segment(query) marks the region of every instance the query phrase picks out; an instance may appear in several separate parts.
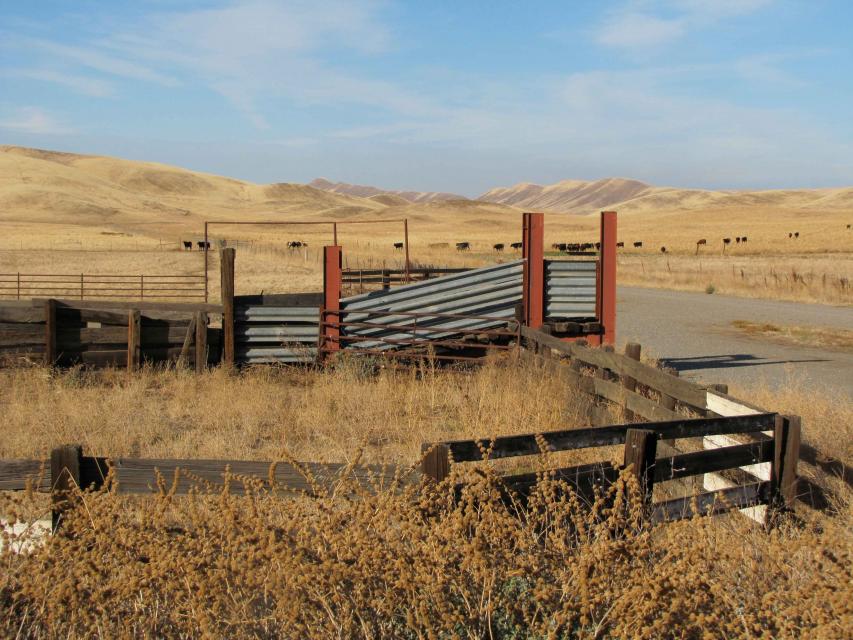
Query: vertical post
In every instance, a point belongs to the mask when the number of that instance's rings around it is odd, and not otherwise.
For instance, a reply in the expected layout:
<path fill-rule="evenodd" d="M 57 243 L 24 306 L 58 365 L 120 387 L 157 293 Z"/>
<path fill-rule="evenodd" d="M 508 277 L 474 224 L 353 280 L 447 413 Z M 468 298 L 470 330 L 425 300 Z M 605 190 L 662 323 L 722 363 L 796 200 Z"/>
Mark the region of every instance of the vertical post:
<path fill-rule="evenodd" d="M 774 455 L 771 474 L 771 492 L 773 506 L 777 509 L 787 509 L 793 507 L 797 492 L 797 464 L 799 457 L 801 430 L 801 421 L 800 416 L 777 416 L 774 432 Z"/>
<path fill-rule="evenodd" d="M 223 341 L 223 362 L 228 367 L 232 367 L 235 363 L 235 334 L 234 305 L 235 283 L 235 248 L 226 248 L 221 250 L 220 256 L 221 268 L 221 299 L 223 311 L 222 327 L 223 331 L 222 337 Z"/>
<path fill-rule="evenodd" d="M 207 252 L 204 252 L 204 287 L 205 289 L 204 300 L 206 304 L 208 301 L 208 293 L 209 289 L 208 284 L 208 256 Z M 208 236 L 208 223 L 209 222 L 205 221 L 204 226 L 204 237 L 205 247 L 207 246 Z"/>
<path fill-rule="evenodd" d="M 208 358 L 207 353 L 208 347 L 207 343 L 208 321 L 208 316 L 206 312 L 200 311 L 195 313 L 195 369 L 196 373 L 202 373 L 206 370 Z"/>
<path fill-rule="evenodd" d="M 624 468 L 631 467 L 631 473 L 637 478 L 642 498 L 645 503 L 649 503 L 652 497 L 654 478 L 654 469 L 656 454 L 657 436 L 653 431 L 641 429 L 627 429 L 624 452 Z"/>
<path fill-rule="evenodd" d="M 389 269 L 382 269 L 382 290 L 389 290 L 391 285 L 391 277 Z"/>
<path fill-rule="evenodd" d="M 617 215 L 615 211 L 601 211 L 600 238 L 601 247 L 599 259 L 600 269 L 599 289 L 597 299 L 597 305 L 603 332 L 602 343 L 607 344 L 614 344 L 616 339 L 616 253 L 617 231 Z"/>
<path fill-rule="evenodd" d="M 406 283 L 410 283 L 410 264 L 409 243 L 408 226 L 408 222 L 407 218 L 403 220 L 404 230 L 404 238 L 405 260 L 405 279 Z"/>
<path fill-rule="evenodd" d="M 424 454 L 422 461 L 422 474 L 424 478 L 436 483 L 443 481 L 449 474 L 449 469 L 450 465 L 449 458 L 450 451 L 448 446 L 444 444 L 422 444 L 422 454 Z"/>
<path fill-rule="evenodd" d="M 527 326 L 534 329 L 538 329 L 543 325 L 544 316 L 544 215 L 540 213 L 523 213 L 523 219 L 522 256 L 524 260 L 523 271 L 523 295 L 524 321 Z"/>
<path fill-rule="evenodd" d="M 127 367 L 128 371 L 136 371 L 139 367 L 141 360 L 141 310 L 130 310 L 128 318 L 128 333 L 127 356 Z"/>
<path fill-rule="evenodd" d="M 52 299 L 45 300 L 45 364 L 48 366 L 54 366 L 57 357 L 56 350 L 56 302 Z"/>
<path fill-rule="evenodd" d="M 80 273 L 80 299 L 83 300 L 84 298 L 84 274 Z"/>
<path fill-rule="evenodd" d="M 321 340 L 323 344 L 323 355 L 337 351 L 341 348 L 339 338 L 341 333 L 339 324 L 341 320 L 340 311 L 341 284 L 342 278 L 341 270 L 342 256 L 341 246 L 326 246 L 324 250 L 324 314 Z"/>
<path fill-rule="evenodd" d="M 630 342 L 625 345 L 625 356 L 639 362 L 641 358 L 641 345 L 638 343 Z M 627 391 L 634 392 L 636 391 L 637 383 L 636 379 L 626 375 L 622 375 L 622 385 Z M 625 414 L 626 420 L 633 420 L 635 416 L 633 412 L 626 408 L 625 409 Z"/>
<path fill-rule="evenodd" d="M 62 514 L 71 504 L 73 492 L 81 486 L 80 466 L 82 455 L 82 447 L 78 445 L 66 445 L 52 450 L 50 469 L 52 517 L 52 527 L 54 532 L 60 523 Z"/>
<path fill-rule="evenodd" d="M 337 234 L 337 224 L 338 223 L 334 222 L 332 223 L 333 229 L 333 245 L 336 246 L 338 245 Z"/>

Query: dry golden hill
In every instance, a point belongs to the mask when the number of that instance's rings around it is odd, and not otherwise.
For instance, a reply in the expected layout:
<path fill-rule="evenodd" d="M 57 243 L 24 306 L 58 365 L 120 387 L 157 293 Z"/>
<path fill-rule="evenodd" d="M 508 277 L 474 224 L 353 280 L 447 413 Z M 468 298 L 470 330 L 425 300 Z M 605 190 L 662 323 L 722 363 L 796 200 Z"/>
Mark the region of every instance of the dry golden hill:
<path fill-rule="evenodd" d="M 444 192 L 426 192 L 382 189 L 372 186 L 351 184 L 342 182 L 332 182 L 324 178 L 317 178 L 308 185 L 324 191 L 352 196 L 370 198 L 376 196 L 397 196 L 406 201 L 420 203 L 440 201 L 467 199 L 463 196 Z"/>
<path fill-rule="evenodd" d="M 510 205 L 521 209 L 574 213 L 591 213 L 604 208 L 612 208 L 624 212 L 693 211 L 711 208 L 724 208 L 777 207 L 789 209 L 823 208 L 828 209 L 850 209 L 853 205 L 853 188 L 780 190 L 742 191 L 719 191 L 652 186 L 635 180 L 619 178 L 609 178 L 595 181 L 567 180 L 551 185 L 523 183 L 510 187 L 495 188 L 480 196 L 480 200 Z"/>

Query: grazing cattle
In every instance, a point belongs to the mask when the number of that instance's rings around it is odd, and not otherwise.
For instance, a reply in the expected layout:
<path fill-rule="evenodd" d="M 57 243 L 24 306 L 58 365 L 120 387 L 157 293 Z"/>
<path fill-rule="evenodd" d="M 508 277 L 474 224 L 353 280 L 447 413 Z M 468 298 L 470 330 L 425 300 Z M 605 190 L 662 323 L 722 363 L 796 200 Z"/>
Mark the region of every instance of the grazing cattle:
<path fill-rule="evenodd" d="M 736 243 L 739 244 L 741 243 L 741 237 L 736 237 Z"/>
<path fill-rule="evenodd" d="M 395 250 L 402 250 L 404 247 L 404 243 L 402 242 L 395 242 L 394 245 Z"/>
<path fill-rule="evenodd" d="M 747 238 L 748 237 L 744 236 L 741 239 L 742 244 L 747 242 Z"/>
<path fill-rule="evenodd" d="M 666 248 L 665 246 L 661 246 L 660 250 L 661 252 L 662 253 L 666 253 Z"/>
<path fill-rule="evenodd" d="M 617 242 L 617 248 L 624 248 L 624 242 Z"/>
<path fill-rule="evenodd" d="M 846 227 L 848 230 L 852 228 L 853 228 L 853 225 L 849 224 L 847 224 Z"/>
<path fill-rule="evenodd" d="M 209 250 L 210 248 L 210 243 L 208 242 L 202 241 L 198 241 L 197 243 L 199 251 L 200 250 Z"/>
<path fill-rule="evenodd" d="M 192 250 L 192 241 L 182 241 L 184 250 Z"/>
<path fill-rule="evenodd" d="M 502 252 L 504 249 L 505 245 L 502 243 L 498 243 L 493 245 L 494 250 L 498 252 Z"/>
<path fill-rule="evenodd" d="M 706 239 L 701 239 L 697 241 L 696 246 L 696 255 L 698 255 L 700 245 L 704 245 L 708 244 Z"/>
<path fill-rule="evenodd" d="M 723 244 L 725 245 L 729 245 L 731 242 L 731 238 L 723 238 Z"/>
<path fill-rule="evenodd" d="M 600 242 L 596 242 L 595 245 L 594 244 L 596 250 L 600 250 L 601 248 L 601 244 Z"/>
<path fill-rule="evenodd" d="M 457 251 L 469 251 L 470 249 L 470 242 L 458 242 L 457 241 L 456 246 Z"/>
<path fill-rule="evenodd" d="M 642 248 L 643 246 L 643 242 L 641 241 L 637 241 L 639 242 L 634 242 L 633 245 L 634 248 Z"/>
<path fill-rule="evenodd" d="M 552 249 L 556 251 L 563 250 L 559 247 L 562 246 L 558 243 L 553 243 L 552 245 Z M 561 245 L 564 247 L 565 245 L 566 244 Z"/>
<path fill-rule="evenodd" d="M 793 236 L 793 233 L 789 232 L 788 236 L 790 240 Z"/>
<path fill-rule="evenodd" d="M 794 232 L 794 238 L 799 238 L 799 232 Z"/>
<path fill-rule="evenodd" d="M 520 250 L 524 247 L 522 242 L 515 242 L 510 245 L 510 247 L 514 250 Z"/>

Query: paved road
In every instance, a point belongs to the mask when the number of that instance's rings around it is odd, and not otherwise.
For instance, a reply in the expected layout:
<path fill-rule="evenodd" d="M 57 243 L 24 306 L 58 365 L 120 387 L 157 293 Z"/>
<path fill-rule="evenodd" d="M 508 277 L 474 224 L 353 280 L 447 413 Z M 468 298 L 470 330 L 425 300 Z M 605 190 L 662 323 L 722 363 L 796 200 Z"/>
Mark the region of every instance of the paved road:
<path fill-rule="evenodd" d="M 835 327 L 853 329 L 853 308 L 741 298 L 717 295 L 620 286 L 617 293 L 617 347 L 622 348 L 627 340 L 642 343 L 645 352 L 660 359 L 680 372 L 681 376 L 710 383 L 739 383 L 761 381 L 776 389 L 793 379 L 817 389 L 834 390 L 853 401 L 853 353 L 779 343 L 763 338 L 751 338 L 731 327 L 732 321 L 770 322 L 783 325 Z"/>

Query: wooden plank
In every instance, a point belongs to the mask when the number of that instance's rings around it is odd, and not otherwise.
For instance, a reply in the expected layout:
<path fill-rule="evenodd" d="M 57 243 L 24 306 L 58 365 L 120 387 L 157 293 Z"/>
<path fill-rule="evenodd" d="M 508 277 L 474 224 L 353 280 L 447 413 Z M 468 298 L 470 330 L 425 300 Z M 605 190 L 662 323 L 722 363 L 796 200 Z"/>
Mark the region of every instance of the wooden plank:
<path fill-rule="evenodd" d="M 625 345 L 625 356 L 638 362 L 641 362 L 641 345 L 638 343 L 630 342 Z M 631 392 L 636 392 L 637 383 L 635 378 L 625 375 L 622 378 L 622 384 L 626 391 Z M 626 402 L 625 407 L 626 419 L 630 421 L 634 418 L 634 412 L 628 408 Z"/>
<path fill-rule="evenodd" d="M 620 469 L 607 462 L 596 462 L 565 468 L 549 470 L 541 472 L 518 474 L 504 476 L 500 479 L 505 485 L 523 496 L 529 495 L 531 489 L 543 478 L 566 483 L 583 496 L 591 496 L 593 485 L 605 486 L 611 484 L 617 480 L 620 474 Z"/>
<path fill-rule="evenodd" d="M 128 315 L 127 340 L 127 369 L 130 371 L 136 371 L 139 367 L 141 363 L 141 312 L 138 310 L 131 310 Z"/>
<path fill-rule="evenodd" d="M 80 487 L 80 463 L 82 456 L 82 447 L 78 445 L 66 445 L 52 450 L 50 464 L 50 477 L 52 516 L 52 525 L 55 530 L 60 522 L 63 513 L 72 504 L 74 492 Z"/>
<path fill-rule="evenodd" d="M 201 373 L 206 370 L 208 361 L 208 316 L 206 312 L 196 312 L 195 323 L 195 368 L 196 373 Z"/>
<path fill-rule="evenodd" d="M 230 469 L 233 480 L 229 488 L 231 493 L 244 494 L 243 478 L 259 483 L 264 488 L 271 488 L 270 477 L 274 477 L 276 488 L 288 492 L 303 492 L 314 493 L 318 490 L 329 489 L 341 480 L 342 474 L 348 470 L 348 465 L 340 463 L 323 464 L 317 463 L 301 463 L 297 466 L 284 462 L 250 461 L 198 459 L 141 459 L 117 458 L 109 461 L 104 458 L 84 458 L 83 465 L 87 471 L 86 477 L 91 483 L 100 477 L 106 477 L 110 464 L 115 469 L 116 485 L 111 488 L 121 494 L 149 494 L 159 492 L 158 477 L 164 481 L 166 491 L 171 489 L 176 476 L 178 480 L 175 490 L 175 494 L 187 494 L 191 489 L 207 488 L 217 492 L 223 488 L 226 469 Z M 350 468 L 347 476 L 366 488 L 370 488 L 372 479 L 389 485 L 399 473 L 397 469 L 388 465 L 363 465 Z"/>
<path fill-rule="evenodd" d="M 44 318 L 43 305 L 35 306 L 28 300 L 26 303 L 14 301 L 9 302 L 0 302 L 0 322 L 9 323 L 38 324 L 44 324 Z"/>
<path fill-rule="evenodd" d="M 449 474 L 449 469 L 450 465 L 449 458 L 449 449 L 445 444 L 426 444 L 422 445 L 422 475 L 426 478 L 437 483 L 445 479 Z"/>
<path fill-rule="evenodd" d="M 490 458 L 499 458 L 540 454 L 538 439 L 542 438 L 550 451 L 556 451 L 624 444 L 627 430 L 637 425 L 624 424 L 599 427 L 574 429 L 519 435 L 505 436 L 489 439 L 454 441 L 444 441 L 450 448 L 454 462 L 480 461 L 480 448 L 491 449 Z M 743 416 L 727 418 L 708 418 L 686 419 L 644 424 L 643 427 L 653 431 L 662 439 L 701 437 L 711 434 L 747 433 L 762 430 L 775 423 L 775 414 L 762 414 L 755 416 Z"/>
<path fill-rule="evenodd" d="M 268 294 L 250 295 L 234 296 L 235 311 L 249 306 L 298 307 L 312 307 L 316 309 L 323 303 L 323 292 L 308 292 L 306 293 Z"/>
<path fill-rule="evenodd" d="M 178 366 L 181 367 L 185 366 L 187 362 L 189 350 L 192 343 L 195 337 L 195 328 L 196 318 L 194 315 L 186 331 L 181 350 L 177 362 Z"/>
<path fill-rule="evenodd" d="M 235 286 L 234 278 L 235 260 L 235 250 L 231 248 L 222 249 L 220 258 L 221 276 L 222 320 L 223 334 L 223 361 L 226 366 L 231 367 L 235 364 L 234 300 Z"/>
<path fill-rule="evenodd" d="M 657 433 L 647 429 L 632 429 L 627 430 L 625 438 L 623 468 L 628 469 L 638 482 L 641 499 L 646 502 L 651 500 L 655 477 L 654 473 L 656 453 Z"/>
<path fill-rule="evenodd" d="M 656 523 L 678 520 L 693 517 L 694 513 L 702 515 L 710 515 L 734 509 L 742 509 L 756 505 L 767 504 L 770 488 L 770 482 L 760 482 L 746 485 L 742 485 L 656 503 L 652 507 L 651 520 Z"/>
<path fill-rule="evenodd" d="M 97 350 L 98 345 L 108 345 L 127 344 L 128 336 L 128 317 L 125 317 L 125 323 L 123 327 L 110 326 L 97 328 L 63 328 L 57 334 L 57 350 L 62 351 L 76 351 Z M 169 324 L 159 324 L 146 326 L 142 320 L 140 326 L 141 343 L 147 348 L 152 347 L 181 346 L 186 338 L 188 325 L 182 326 L 173 326 Z"/>
<path fill-rule="evenodd" d="M 0 491 L 10 491 L 25 490 L 28 478 L 37 484 L 33 487 L 37 490 L 50 490 L 49 464 L 41 460 L 19 459 L 0 460 Z"/>
<path fill-rule="evenodd" d="M 801 434 L 801 420 L 799 416 L 777 416 L 774 432 L 774 449 L 771 480 L 773 489 L 774 506 L 787 509 L 792 508 L 797 496 L 797 463 L 799 459 L 799 453 Z"/>
<path fill-rule="evenodd" d="M 657 459 L 655 465 L 655 481 L 663 481 L 739 467 L 744 465 L 772 461 L 773 453 L 773 441 L 749 443 L 717 449 L 671 455 Z"/>
<path fill-rule="evenodd" d="M 95 367 L 102 367 L 111 366 L 126 367 L 128 359 L 128 351 L 125 347 L 121 349 L 113 349 L 78 351 L 66 351 L 60 354 L 59 361 L 63 366 L 79 363 Z M 140 351 L 140 362 L 145 361 L 153 362 L 174 361 L 179 357 L 182 347 L 159 347 L 157 348 L 145 348 Z M 189 352 L 189 357 L 194 359 L 196 350 L 192 347 Z"/>
<path fill-rule="evenodd" d="M 27 344 L 36 345 L 44 345 L 45 341 L 44 312 L 41 313 L 42 324 L 8 323 L 0 323 L 0 346 L 15 346 Z"/>
<path fill-rule="evenodd" d="M 592 366 L 610 369 L 621 376 L 628 375 L 632 377 L 638 382 L 654 389 L 660 393 L 667 393 L 682 402 L 702 410 L 706 410 L 707 390 L 690 382 L 670 375 L 665 372 L 636 361 L 623 355 L 586 347 L 576 342 L 565 342 L 525 326 L 521 329 L 523 337 L 549 347 L 563 354 Z"/>
<path fill-rule="evenodd" d="M 159 313 L 178 312 L 185 317 L 196 311 L 204 311 L 210 313 L 221 313 L 222 305 L 203 303 L 187 303 L 144 301 L 110 301 L 86 300 L 56 299 L 57 305 L 68 309 L 120 311 L 140 310 L 150 316 Z"/>
<path fill-rule="evenodd" d="M 45 333 L 45 345 L 44 360 L 46 365 L 51 366 L 55 363 L 57 354 L 56 349 L 56 301 L 49 299 L 44 301 Z"/>

